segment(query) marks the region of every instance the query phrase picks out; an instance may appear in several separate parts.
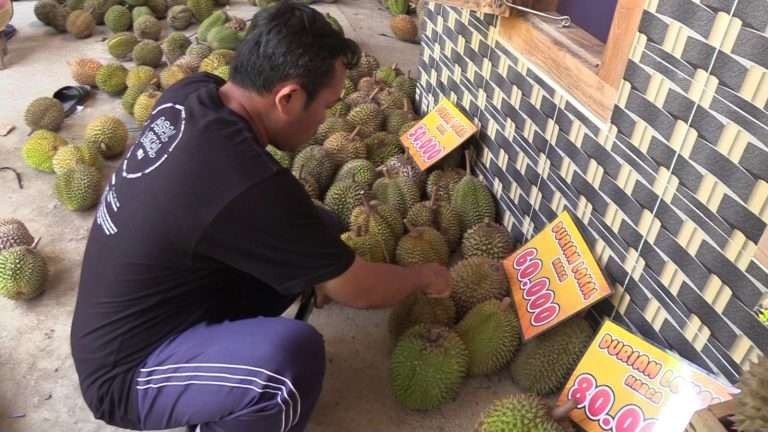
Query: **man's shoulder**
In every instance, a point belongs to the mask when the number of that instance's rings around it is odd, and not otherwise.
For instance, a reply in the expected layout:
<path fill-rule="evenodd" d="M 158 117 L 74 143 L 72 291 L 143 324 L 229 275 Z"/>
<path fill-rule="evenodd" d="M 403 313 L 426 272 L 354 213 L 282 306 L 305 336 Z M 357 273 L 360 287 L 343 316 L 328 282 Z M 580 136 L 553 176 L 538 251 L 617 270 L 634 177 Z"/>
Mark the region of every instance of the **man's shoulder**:
<path fill-rule="evenodd" d="M 210 88 L 217 88 L 224 84 L 225 81 L 215 75 L 204 72 L 196 72 L 184 78 L 173 85 L 163 93 L 161 100 L 175 100 L 184 99 L 197 92 Z"/>

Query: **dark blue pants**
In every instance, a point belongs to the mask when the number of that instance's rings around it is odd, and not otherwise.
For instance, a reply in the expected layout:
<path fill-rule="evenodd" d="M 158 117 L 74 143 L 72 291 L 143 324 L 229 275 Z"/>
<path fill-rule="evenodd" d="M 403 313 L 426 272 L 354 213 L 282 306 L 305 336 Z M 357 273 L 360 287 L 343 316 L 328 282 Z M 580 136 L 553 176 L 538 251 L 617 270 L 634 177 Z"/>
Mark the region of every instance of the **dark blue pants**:
<path fill-rule="evenodd" d="M 260 317 L 216 324 L 200 324 L 167 341 L 149 357 L 138 373 L 136 382 L 141 426 L 143 430 L 165 429 L 199 424 L 201 432 L 303 431 L 320 393 L 325 370 L 325 356 L 322 336 L 306 322 L 285 318 Z"/>

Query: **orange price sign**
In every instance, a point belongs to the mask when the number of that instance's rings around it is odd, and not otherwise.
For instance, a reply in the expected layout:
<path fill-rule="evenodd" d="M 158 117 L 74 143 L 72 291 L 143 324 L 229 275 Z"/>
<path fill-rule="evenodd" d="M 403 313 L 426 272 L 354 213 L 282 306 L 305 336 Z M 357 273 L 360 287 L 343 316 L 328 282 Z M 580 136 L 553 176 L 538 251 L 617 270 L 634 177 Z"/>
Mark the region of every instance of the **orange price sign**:
<path fill-rule="evenodd" d="M 477 127 L 453 104 L 447 99 L 442 99 L 435 109 L 429 113 L 418 123 L 412 128 L 401 136 L 401 141 L 421 170 L 425 170 L 447 155 L 477 131 Z"/>
<path fill-rule="evenodd" d="M 683 432 L 695 412 L 710 405 L 730 399 L 738 390 L 720 381 L 674 354 L 655 346 L 607 319 L 602 325 L 595 338 L 569 380 L 559 398 L 560 403 L 570 400 L 576 401 L 576 409 L 570 413 L 571 419 L 587 432 Z"/>
<path fill-rule="evenodd" d="M 568 212 L 563 212 L 537 235 L 503 262 L 507 273 L 521 326 L 524 340 L 528 340 L 558 324 L 609 295 L 612 291 L 590 250 Z"/>

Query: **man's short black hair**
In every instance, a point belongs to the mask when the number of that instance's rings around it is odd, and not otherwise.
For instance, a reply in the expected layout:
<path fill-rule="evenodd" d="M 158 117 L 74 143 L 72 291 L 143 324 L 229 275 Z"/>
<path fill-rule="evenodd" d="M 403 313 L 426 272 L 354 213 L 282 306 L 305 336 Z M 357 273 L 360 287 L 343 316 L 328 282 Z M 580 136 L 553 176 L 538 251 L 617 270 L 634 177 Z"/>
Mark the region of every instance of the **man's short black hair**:
<path fill-rule="evenodd" d="M 340 58 L 349 69 L 356 66 L 360 57 L 360 49 L 356 42 L 345 37 L 331 26 L 322 14 L 311 7 L 290 1 L 284 0 L 263 9 L 255 14 L 248 30 L 249 34 L 238 48 L 231 69 L 230 81 L 239 86 L 259 93 L 270 92 L 278 83 L 296 79 L 307 94 L 307 104 L 311 103 L 317 95 L 332 79 L 335 64 Z"/>

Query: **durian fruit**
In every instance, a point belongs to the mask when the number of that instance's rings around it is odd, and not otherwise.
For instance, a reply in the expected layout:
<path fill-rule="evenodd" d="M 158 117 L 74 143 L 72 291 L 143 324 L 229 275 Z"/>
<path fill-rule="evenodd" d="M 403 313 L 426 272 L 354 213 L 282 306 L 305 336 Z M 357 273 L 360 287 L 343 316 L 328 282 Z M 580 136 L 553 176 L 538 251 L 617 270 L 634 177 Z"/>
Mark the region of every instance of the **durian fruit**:
<path fill-rule="evenodd" d="M 368 102 L 352 108 L 347 117 L 348 121 L 360 129 L 359 133 L 361 137 L 366 138 L 382 130 L 384 119 L 384 115 L 376 103 Z"/>
<path fill-rule="evenodd" d="M 379 62 L 376 57 L 366 52 L 362 52 L 358 65 L 347 72 L 347 77 L 356 85 L 363 77 L 372 76 L 379 67 Z"/>
<path fill-rule="evenodd" d="M 465 258 L 476 256 L 484 256 L 496 260 L 502 260 L 508 257 L 515 249 L 515 243 L 510 233 L 504 226 L 491 222 L 489 218 L 486 221 L 476 225 L 465 233 L 462 242 L 462 253 Z"/>
<path fill-rule="evenodd" d="M 147 5 L 151 10 L 156 18 L 161 19 L 165 18 L 168 10 L 168 6 L 165 0 L 147 0 Z"/>
<path fill-rule="evenodd" d="M 332 184 L 326 193 L 324 201 L 325 205 L 336 213 L 342 223 L 347 229 L 350 224 L 350 219 L 352 212 L 355 208 L 363 203 L 363 195 L 365 191 L 365 186 L 359 183 L 351 181 L 345 181 Z"/>
<path fill-rule="evenodd" d="M 344 132 L 338 132 L 331 135 L 324 141 L 323 146 L 334 161 L 336 165 L 340 166 L 353 159 L 365 159 L 367 155 L 367 150 L 361 139 L 358 136 L 359 128 L 356 129 L 350 133 Z"/>
<path fill-rule="evenodd" d="M 83 9 L 90 12 L 94 19 L 97 25 L 105 25 L 105 17 L 108 10 L 113 6 L 121 4 L 121 0 L 86 0 Z"/>
<path fill-rule="evenodd" d="M 298 177 L 300 172 L 313 178 L 322 193 L 330 186 L 337 169 L 337 165 L 324 146 L 311 145 L 298 153 L 294 159 L 292 170 L 293 174 Z"/>
<path fill-rule="evenodd" d="M 107 158 L 111 158 L 116 157 L 122 154 L 127 144 L 128 138 L 128 131 L 126 125 L 118 118 L 111 116 L 103 116 L 94 120 L 87 125 L 84 138 L 84 143 L 94 148 L 98 149 L 102 157 Z"/>
<path fill-rule="evenodd" d="M 192 43 L 190 39 L 182 32 L 173 32 L 162 42 L 162 50 L 169 64 L 171 64 L 184 55 L 186 51 Z"/>
<path fill-rule="evenodd" d="M 395 398 L 406 408 L 414 410 L 433 410 L 456 397 L 460 386 L 466 375 L 468 364 L 468 353 L 461 339 L 450 328 L 437 326 L 417 325 L 406 332 L 399 340 L 392 354 L 391 367 L 392 386 Z"/>
<path fill-rule="evenodd" d="M 366 93 L 372 93 L 379 87 L 383 84 L 377 81 L 376 81 L 375 77 L 371 76 L 372 77 L 364 77 L 358 82 L 357 86 L 357 90 Z"/>
<path fill-rule="evenodd" d="M 160 91 L 150 90 L 141 94 L 136 100 L 133 107 L 133 117 L 138 124 L 144 124 L 150 117 L 157 101 L 161 95 Z"/>
<path fill-rule="evenodd" d="M 517 394 L 496 402 L 482 414 L 481 418 L 475 429 L 476 432 L 566 432 L 566 430 L 552 418 L 549 407 L 541 398 L 528 394 Z"/>
<path fill-rule="evenodd" d="M 510 370 L 513 380 L 524 390 L 541 396 L 552 394 L 561 390 L 586 351 L 593 338 L 594 333 L 587 321 L 580 317 L 574 317 L 549 330 L 524 344 L 510 366 Z"/>
<path fill-rule="evenodd" d="M 320 146 L 332 135 L 339 132 L 345 132 L 350 133 L 354 131 L 355 127 L 344 117 L 329 117 L 319 126 L 314 138 Z"/>
<path fill-rule="evenodd" d="M 297 180 L 301 183 L 304 189 L 312 200 L 319 200 L 320 196 L 320 190 L 316 182 L 312 177 L 303 175 L 303 170 L 299 170 L 301 171 L 296 175 Z M 332 211 L 327 205 L 323 204 L 323 208 L 327 209 L 330 211 Z"/>
<path fill-rule="evenodd" d="M 107 50 L 115 59 L 124 60 L 130 56 L 135 46 L 139 43 L 139 39 L 131 32 L 122 32 L 120 33 L 116 33 L 107 40 Z"/>
<path fill-rule="evenodd" d="M 426 190 L 427 196 L 431 198 L 436 190 L 438 192 L 437 200 L 450 202 L 455 190 L 456 186 L 466 175 L 465 170 L 458 168 L 450 168 L 446 169 L 433 171 L 428 177 L 426 185 Z"/>
<path fill-rule="evenodd" d="M 99 89 L 111 95 L 120 95 L 126 88 L 126 82 L 128 71 L 121 63 L 108 63 L 100 69 L 96 76 L 96 83 Z"/>
<path fill-rule="evenodd" d="M 330 108 L 326 110 L 326 115 L 328 118 L 335 117 L 345 117 L 349 112 L 351 108 L 344 100 L 340 100 Z"/>
<path fill-rule="evenodd" d="M 224 25 L 229 19 L 229 15 L 223 10 L 218 10 L 202 21 L 197 30 L 197 37 L 199 41 L 204 42 L 208 42 L 208 36 L 209 32 L 215 28 Z"/>
<path fill-rule="evenodd" d="M 207 42 L 210 47 L 215 50 L 224 49 L 235 50 L 241 42 L 241 38 L 237 31 L 224 25 L 222 25 L 211 30 L 208 35 Z"/>
<path fill-rule="evenodd" d="M 138 7 L 134 7 L 131 11 L 132 21 L 135 22 L 139 20 L 142 16 L 148 16 L 155 17 L 151 9 L 147 6 L 140 6 Z"/>
<path fill-rule="evenodd" d="M 65 118 L 65 111 L 61 102 L 56 99 L 49 97 L 41 97 L 34 100 L 27 106 L 24 117 L 26 125 L 32 130 L 44 129 L 52 131 L 58 131 Z"/>
<path fill-rule="evenodd" d="M 393 157 L 387 160 L 381 169 L 386 171 L 391 175 L 395 177 L 405 177 L 411 179 L 417 187 L 419 194 L 422 194 L 425 188 L 426 180 L 426 172 L 422 171 L 411 156 L 407 152 Z"/>
<path fill-rule="evenodd" d="M 60 33 L 64 33 L 67 32 L 66 23 L 70 13 L 69 9 L 65 7 L 61 7 L 53 11 L 53 24 L 50 26 Z"/>
<path fill-rule="evenodd" d="M 413 112 L 413 107 L 410 99 L 398 90 L 391 88 L 387 88 L 374 95 L 375 99 L 378 104 L 385 113 L 394 110 L 403 110 Z"/>
<path fill-rule="evenodd" d="M 374 183 L 373 188 L 374 195 L 382 202 L 389 205 L 394 209 L 404 218 L 412 206 L 419 202 L 420 194 L 417 186 L 410 178 L 404 177 L 391 177 L 388 170 L 384 170 L 385 177 L 379 179 Z"/>
<path fill-rule="evenodd" d="M 387 0 L 386 3 L 387 8 L 390 14 L 394 16 L 405 14 L 407 14 L 410 7 L 408 0 Z"/>
<path fill-rule="evenodd" d="M 462 216 L 462 221 L 465 229 L 469 229 L 480 223 L 484 222 L 487 219 L 495 220 L 496 212 L 496 207 L 493 195 L 483 181 L 470 175 L 470 159 L 467 153 L 466 162 L 466 171 L 467 175 L 457 184 L 452 195 L 451 204 Z"/>
<path fill-rule="evenodd" d="M 95 76 L 103 65 L 98 60 L 91 58 L 77 58 L 69 63 L 71 73 L 73 78 L 78 84 L 92 86 L 96 86 Z"/>
<path fill-rule="evenodd" d="M 404 226 L 402 221 L 394 211 L 388 206 L 377 201 L 371 201 L 369 195 L 363 194 L 363 204 L 355 208 L 352 212 L 350 219 L 350 228 L 353 232 L 362 226 L 362 233 L 369 233 L 376 236 L 384 245 L 388 262 L 393 262 L 395 258 L 395 252 L 398 240 L 404 234 Z"/>
<path fill-rule="evenodd" d="M 0 218 L 0 251 L 1 251 L 15 247 L 26 246 L 30 246 L 34 243 L 34 239 L 25 224 L 21 221 L 15 218 Z"/>
<path fill-rule="evenodd" d="M 168 89 L 174 84 L 187 76 L 188 72 L 183 68 L 177 65 L 172 65 L 162 70 L 160 74 L 160 84 L 163 89 Z"/>
<path fill-rule="evenodd" d="M 398 243 L 396 251 L 396 261 L 399 265 L 406 266 L 418 264 L 433 263 L 448 265 L 450 255 L 450 251 L 447 243 L 441 233 L 430 227 L 409 227 L 409 233 L 402 237 Z"/>
<path fill-rule="evenodd" d="M 204 72 L 212 72 L 222 66 L 226 66 L 229 62 L 227 58 L 223 55 L 212 53 L 202 61 L 199 68 L 199 71 Z"/>
<path fill-rule="evenodd" d="M 400 76 L 395 79 L 392 84 L 392 88 L 398 91 L 409 98 L 412 102 L 415 98 L 417 86 L 417 81 L 410 77 L 410 70 L 406 76 Z"/>
<path fill-rule="evenodd" d="M 162 27 L 159 21 L 155 17 L 146 15 L 141 17 L 133 23 L 133 31 L 137 38 L 142 39 L 148 39 L 156 41 L 159 40 L 162 32 Z"/>
<path fill-rule="evenodd" d="M 120 5 L 114 5 L 106 12 L 104 19 L 107 28 L 114 33 L 124 32 L 130 29 L 132 25 L 132 15 L 130 10 L 124 6 Z"/>
<path fill-rule="evenodd" d="M 224 64 L 228 65 L 231 64 L 234 59 L 235 55 L 235 51 L 227 49 L 215 49 L 210 53 L 209 57 L 214 56 L 219 58 L 223 60 Z"/>
<path fill-rule="evenodd" d="M 168 25 L 175 30 L 185 30 L 192 24 L 194 17 L 192 10 L 187 5 L 177 5 L 170 8 L 167 18 Z"/>
<path fill-rule="evenodd" d="M 511 298 L 506 297 L 501 301 L 493 299 L 482 303 L 471 309 L 456 327 L 455 330 L 465 344 L 469 353 L 469 376 L 487 375 L 499 371 L 508 364 L 519 347 L 521 330 L 516 313 L 512 307 Z"/>
<path fill-rule="evenodd" d="M 149 66 L 144 65 L 140 65 L 133 68 L 129 69 L 126 77 L 126 84 L 128 87 L 140 85 L 148 85 L 152 83 L 157 79 L 157 75 L 154 68 Z"/>
<path fill-rule="evenodd" d="M 224 65 L 217 68 L 213 71 L 211 73 L 218 76 L 223 79 L 225 80 L 229 80 L 230 74 L 230 66 L 228 65 Z"/>
<path fill-rule="evenodd" d="M 391 66 L 380 67 L 376 70 L 375 75 L 377 80 L 385 83 L 390 87 L 394 81 L 399 75 L 397 65 L 396 63 Z"/>
<path fill-rule="evenodd" d="M 451 251 L 455 250 L 459 247 L 462 237 L 462 228 L 460 215 L 451 207 L 449 203 L 440 202 L 433 199 L 415 204 L 408 212 L 406 218 L 406 222 L 411 226 L 417 227 L 424 226 L 433 228 L 441 233 L 444 237 Z"/>
<path fill-rule="evenodd" d="M 69 14 L 65 7 L 53 0 L 40 0 L 35 4 L 33 12 L 39 21 L 48 26 L 55 28 L 60 31 L 64 31 L 64 28 L 58 28 L 58 21 L 63 11 L 65 15 Z"/>
<path fill-rule="evenodd" d="M 340 96 L 341 99 L 344 99 L 348 96 L 355 91 L 355 83 L 353 83 L 351 79 L 347 78 L 346 78 L 344 82 L 344 86 L 342 92 Z"/>
<path fill-rule="evenodd" d="M 374 166 L 379 166 L 383 164 L 392 157 L 402 154 L 404 150 L 397 136 L 384 132 L 377 132 L 364 140 L 367 150 L 368 158 Z"/>
<path fill-rule="evenodd" d="M 413 327 L 420 324 L 435 325 L 449 327 L 453 327 L 455 320 L 455 307 L 451 298 L 431 298 L 420 292 L 415 292 L 409 296 L 391 310 L 388 323 L 390 334 L 394 340 L 398 339 L 407 331 Z"/>
<path fill-rule="evenodd" d="M 356 107 L 371 101 L 371 93 L 363 91 L 355 91 L 348 96 L 343 99 L 346 104 L 350 107 L 350 110 Z"/>
<path fill-rule="evenodd" d="M 69 14 L 66 23 L 67 32 L 71 34 L 76 38 L 81 39 L 90 37 L 93 33 L 96 27 L 96 23 L 93 17 L 89 12 L 82 10 L 75 10 Z"/>
<path fill-rule="evenodd" d="M 372 163 L 365 159 L 353 159 L 346 163 L 340 168 L 335 177 L 334 182 L 352 181 L 360 184 L 369 189 L 377 177 L 376 169 Z"/>
<path fill-rule="evenodd" d="M 390 258 L 388 254 L 387 247 L 382 239 L 377 234 L 365 231 L 365 226 L 359 225 L 354 230 L 345 232 L 341 236 L 341 240 L 345 242 L 357 255 L 369 262 L 378 263 L 386 263 L 390 262 Z"/>
<path fill-rule="evenodd" d="M 192 11 L 194 15 L 196 20 L 201 23 L 213 13 L 214 7 L 214 2 L 211 0 L 187 0 L 187 5 Z"/>
<path fill-rule="evenodd" d="M 457 316 L 460 320 L 473 308 L 483 302 L 493 299 L 500 300 L 510 295 L 510 288 L 506 273 L 500 262 L 483 257 L 471 257 L 457 263 L 450 269 L 452 286 L 451 296 L 457 308 Z"/>
<path fill-rule="evenodd" d="M 53 170 L 56 174 L 60 174 L 69 169 L 81 164 L 91 166 L 95 168 L 101 168 L 103 161 L 97 148 L 88 145 L 76 144 L 71 144 L 66 146 L 59 148 L 52 161 Z"/>
<path fill-rule="evenodd" d="M 57 175 L 55 183 L 55 192 L 58 199 L 67 209 L 75 211 L 82 211 L 87 210 L 95 206 L 99 199 L 101 191 L 102 178 L 98 169 L 88 165 L 78 164 L 77 165 Z"/>
<path fill-rule="evenodd" d="M 57 134 L 48 130 L 41 129 L 32 133 L 26 141 L 22 148 L 22 157 L 26 164 L 31 167 L 40 171 L 52 173 L 53 169 L 52 161 L 58 149 L 68 144 L 66 140 Z"/>
<path fill-rule="evenodd" d="M 418 29 L 416 20 L 412 17 L 408 15 L 398 15 L 391 18 L 390 23 L 390 28 L 397 39 L 409 42 L 418 42 Z"/>
<path fill-rule="evenodd" d="M 186 52 L 186 56 L 190 58 L 195 71 L 198 69 L 202 61 L 212 53 L 212 50 L 209 46 L 202 43 L 194 43 L 190 45 Z"/>
<path fill-rule="evenodd" d="M 293 154 L 289 152 L 283 151 L 272 145 L 267 145 L 266 149 L 279 164 L 285 168 L 290 169 L 293 159 Z"/>
<path fill-rule="evenodd" d="M 152 68 L 156 68 L 162 63 L 163 53 L 161 45 L 157 42 L 153 40 L 143 40 L 134 47 L 132 53 L 132 57 L 135 64 L 148 66 Z"/>
<path fill-rule="evenodd" d="M 396 134 L 407 124 L 417 118 L 415 114 L 412 111 L 408 110 L 408 104 L 406 101 L 402 110 L 393 110 L 389 111 L 385 114 L 384 125 L 384 129 L 391 134 Z"/>
<path fill-rule="evenodd" d="M 36 250 L 27 246 L 20 246 L 0 251 L 0 295 L 12 300 L 28 300 L 42 294 L 48 274 L 48 269 L 45 260 Z"/>
<path fill-rule="evenodd" d="M 765 356 L 761 356 L 756 362 L 751 362 L 742 375 L 738 386 L 741 391 L 735 398 L 736 400 L 734 420 L 736 428 L 739 432 L 762 432 L 768 430 L 768 414 L 766 414 L 765 408 L 768 403 L 768 389 L 765 384 L 768 376 L 768 360 Z"/>
<path fill-rule="evenodd" d="M 121 99 L 121 103 L 123 108 L 128 114 L 133 115 L 133 111 L 134 105 L 136 101 L 141 94 L 145 92 L 148 86 L 144 85 L 139 86 L 128 87 L 123 95 Z"/>

